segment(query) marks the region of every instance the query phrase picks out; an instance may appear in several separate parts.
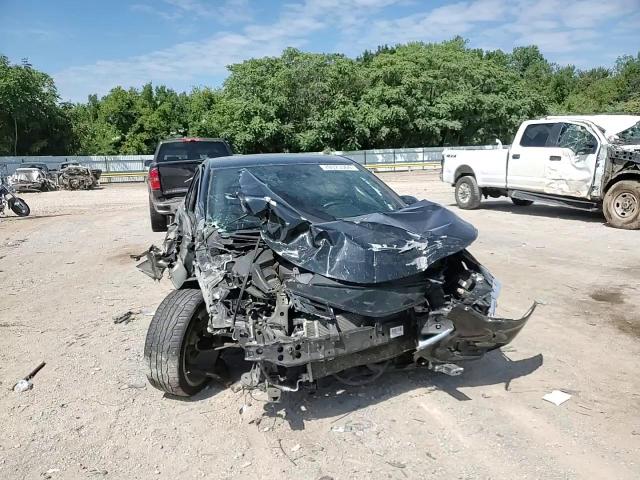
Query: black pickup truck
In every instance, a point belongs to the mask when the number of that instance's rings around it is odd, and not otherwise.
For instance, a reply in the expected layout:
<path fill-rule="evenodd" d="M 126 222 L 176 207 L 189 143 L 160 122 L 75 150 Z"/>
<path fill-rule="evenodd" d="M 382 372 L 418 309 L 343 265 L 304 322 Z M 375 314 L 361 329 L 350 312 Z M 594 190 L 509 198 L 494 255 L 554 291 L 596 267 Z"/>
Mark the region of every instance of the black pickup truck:
<path fill-rule="evenodd" d="M 149 170 L 147 180 L 149 195 L 149 206 L 151 225 L 153 232 L 165 231 L 177 207 L 185 196 L 195 171 L 202 161 L 207 158 L 229 156 L 233 154 L 229 145 L 225 140 L 210 138 L 174 138 L 160 141 L 156 149 L 153 160 L 149 165 Z"/>

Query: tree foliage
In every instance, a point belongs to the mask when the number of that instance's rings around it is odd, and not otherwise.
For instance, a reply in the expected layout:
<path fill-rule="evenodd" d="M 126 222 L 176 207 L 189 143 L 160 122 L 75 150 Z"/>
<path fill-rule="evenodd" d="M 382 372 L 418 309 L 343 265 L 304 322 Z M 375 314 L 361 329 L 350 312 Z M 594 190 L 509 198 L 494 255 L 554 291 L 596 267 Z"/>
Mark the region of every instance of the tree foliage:
<path fill-rule="evenodd" d="M 152 153 L 159 139 L 183 134 L 227 138 L 238 152 L 313 151 L 492 143 L 496 137 L 509 142 L 521 120 L 551 113 L 640 113 L 640 54 L 620 57 L 613 68 L 596 67 L 587 71 L 548 62 L 536 46 L 516 47 L 511 53 L 470 48 L 461 37 L 449 41 L 435 44 L 415 43 L 380 47 L 353 59 L 340 54 L 307 53 L 289 47 L 280 56 L 252 59 L 229 66 L 229 75 L 221 88 L 199 87 L 188 93 L 178 93 L 166 87 L 148 84 L 139 89 L 117 87 L 101 98 L 91 94 L 85 103 L 60 103 L 52 78 L 27 64 L 11 65 L 6 57 L 0 57 L 0 154 L 125 154 Z"/>
<path fill-rule="evenodd" d="M 68 110 L 59 105 L 59 98 L 52 78 L 46 74 L 35 70 L 26 60 L 16 65 L 11 65 L 7 57 L 0 55 L 0 153 L 19 155 L 37 154 L 42 152 L 53 153 L 65 153 L 67 141 L 72 135 L 68 116 Z"/>

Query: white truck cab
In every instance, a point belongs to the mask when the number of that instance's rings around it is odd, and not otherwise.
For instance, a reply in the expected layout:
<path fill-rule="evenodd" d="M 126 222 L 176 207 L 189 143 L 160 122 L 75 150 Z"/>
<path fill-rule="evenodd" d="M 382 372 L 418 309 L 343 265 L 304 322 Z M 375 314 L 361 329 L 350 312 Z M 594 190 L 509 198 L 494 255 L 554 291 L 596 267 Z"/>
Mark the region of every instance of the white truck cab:
<path fill-rule="evenodd" d="M 505 149 L 499 141 L 496 149 L 445 149 L 443 153 L 442 180 L 456 187 L 456 201 L 459 207 L 465 209 L 477 208 L 483 198 L 509 196 L 515 205 L 528 206 L 534 201 L 589 210 L 603 210 L 608 223 L 617 228 L 640 229 L 640 116 L 624 115 L 594 115 L 590 116 L 549 116 L 542 119 L 526 121 L 519 128 L 512 145 Z"/>

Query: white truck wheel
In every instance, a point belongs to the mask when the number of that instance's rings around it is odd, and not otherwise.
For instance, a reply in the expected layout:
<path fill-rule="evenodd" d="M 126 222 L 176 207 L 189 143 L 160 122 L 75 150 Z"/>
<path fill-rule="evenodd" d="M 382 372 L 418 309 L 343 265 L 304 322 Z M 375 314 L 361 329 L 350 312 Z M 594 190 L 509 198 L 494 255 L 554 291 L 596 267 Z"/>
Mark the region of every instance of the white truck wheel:
<path fill-rule="evenodd" d="M 636 229 L 640 229 L 640 182 L 632 180 L 623 180 L 616 183 L 609 189 L 605 195 L 603 203 L 603 212 L 607 222 L 611 227 L 631 230 Z"/>
<path fill-rule="evenodd" d="M 481 201 L 481 191 L 475 178 L 467 175 L 458 179 L 455 186 L 455 199 L 459 208 L 467 210 L 479 208 Z"/>

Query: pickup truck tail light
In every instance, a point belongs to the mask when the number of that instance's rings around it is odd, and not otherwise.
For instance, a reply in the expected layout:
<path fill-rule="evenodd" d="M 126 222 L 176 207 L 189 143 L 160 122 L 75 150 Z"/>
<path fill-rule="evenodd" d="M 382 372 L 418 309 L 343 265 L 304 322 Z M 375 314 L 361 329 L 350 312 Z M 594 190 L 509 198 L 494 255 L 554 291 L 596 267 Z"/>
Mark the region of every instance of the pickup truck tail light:
<path fill-rule="evenodd" d="M 153 191 L 157 191 L 161 189 L 160 175 L 157 167 L 154 167 L 149 170 L 148 178 L 150 189 Z"/>

